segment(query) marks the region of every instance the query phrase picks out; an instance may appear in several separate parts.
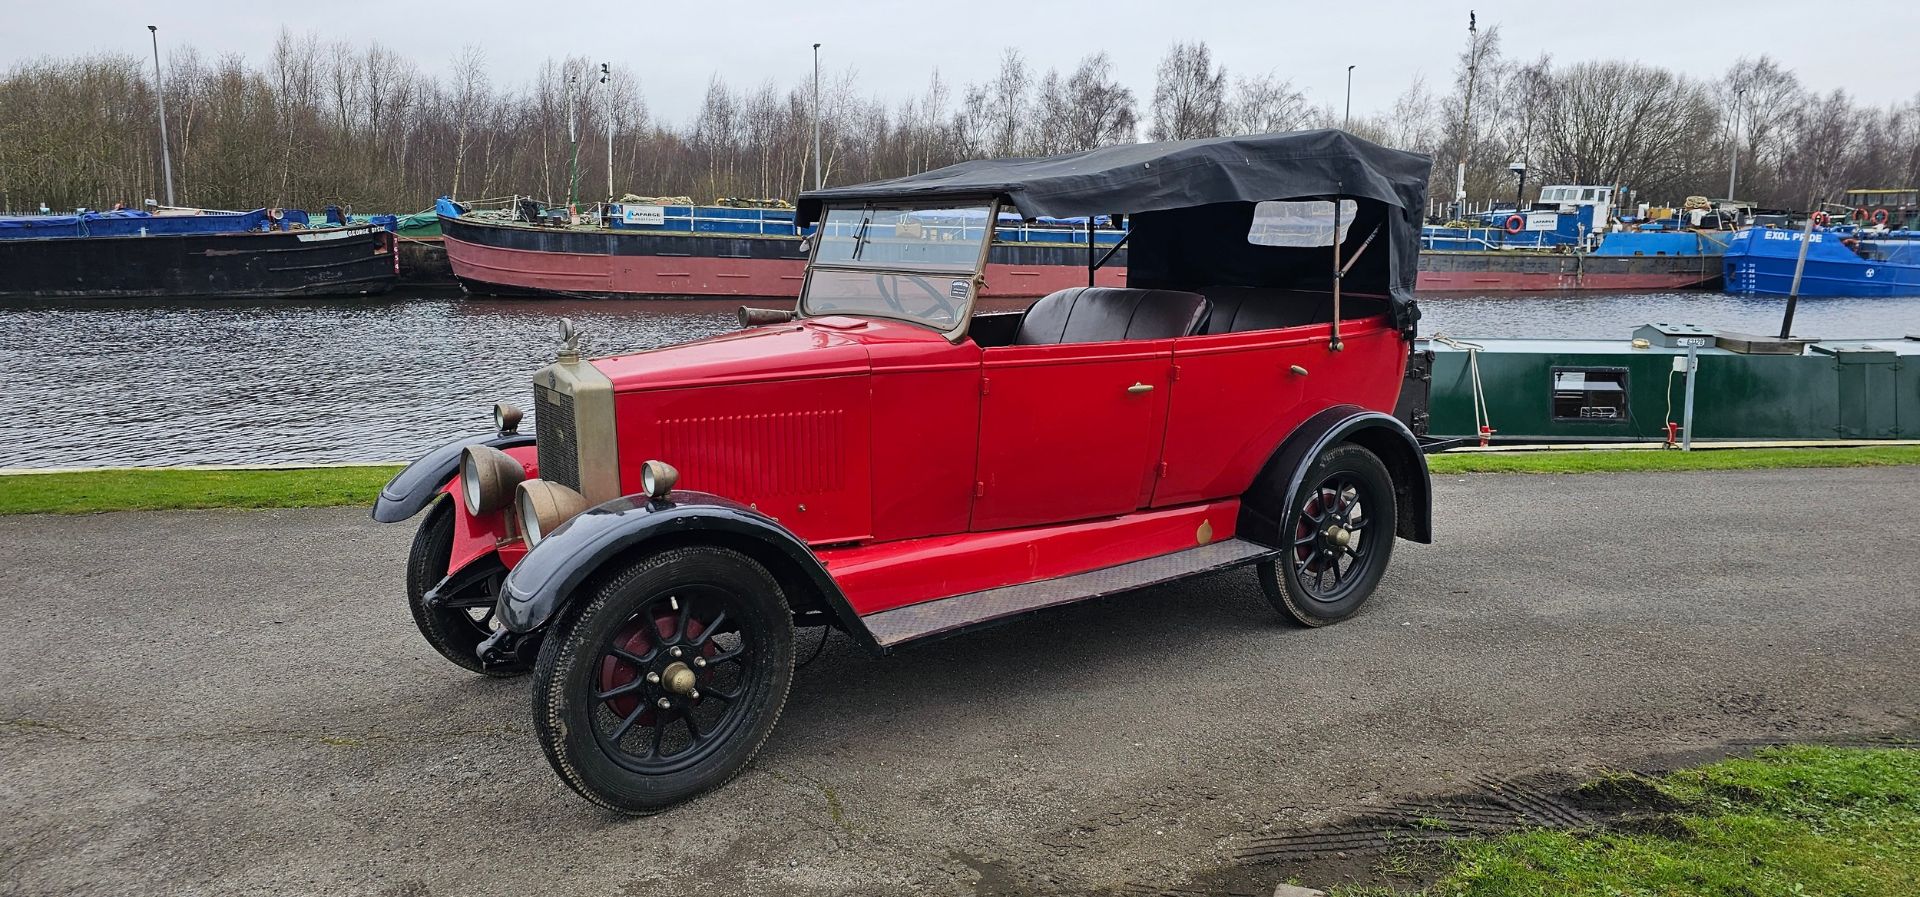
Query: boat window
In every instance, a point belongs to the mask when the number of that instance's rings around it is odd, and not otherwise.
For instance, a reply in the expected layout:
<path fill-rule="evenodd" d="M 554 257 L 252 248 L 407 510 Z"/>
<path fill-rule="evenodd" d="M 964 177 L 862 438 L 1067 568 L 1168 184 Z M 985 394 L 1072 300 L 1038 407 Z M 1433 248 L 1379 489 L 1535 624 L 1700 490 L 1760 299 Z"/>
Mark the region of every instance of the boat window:
<path fill-rule="evenodd" d="M 1336 212 L 1333 202 L 1322 200 L 1304 201 L 1263 201 L 1256 205 L 1248 240 L 1252 244 L 1265 246 L 1307 248 L 1332 246 L 1335 241 L 1334 231 Z M 1357 201 L 1341 199 L 1338 211 L 1339 226 L 1338 241 L 1344 243 L 1357 210 Z"/>
<path fill-rule="evenodd" d="M 1627 373 L 1626 368 L 1553 368 L 1552 373 L 1552 415 L 1555 420 L 1610 420 L 1627 421 L 1628 415 Z"/>
<path fill-rule="evenodd" d="M 1593 200 L 1595 197 L 1595 190 L 1592 188 L 1587 188 L 1582 190 L 1580 198 L 1583 200 Z"/>

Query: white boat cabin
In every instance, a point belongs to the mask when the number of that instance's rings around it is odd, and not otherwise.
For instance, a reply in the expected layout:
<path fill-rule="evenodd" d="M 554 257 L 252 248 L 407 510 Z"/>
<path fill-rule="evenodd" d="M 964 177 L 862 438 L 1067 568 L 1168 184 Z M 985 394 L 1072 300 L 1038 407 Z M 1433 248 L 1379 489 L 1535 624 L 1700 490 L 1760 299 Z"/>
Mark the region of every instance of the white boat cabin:
<path fill-rule="evenodd" d="M 1552 207 L 1557 207 L 1564 213 L 1573 213 L 1578 206 L 1596 207 L 1590 220 L 1594 222 L 1608 222 L 1611 218 L 1615 187 L 1608 186 L 1570 185 L 1553 185 L 1542 188 L 1540 196 L 1540 204 Z"/>

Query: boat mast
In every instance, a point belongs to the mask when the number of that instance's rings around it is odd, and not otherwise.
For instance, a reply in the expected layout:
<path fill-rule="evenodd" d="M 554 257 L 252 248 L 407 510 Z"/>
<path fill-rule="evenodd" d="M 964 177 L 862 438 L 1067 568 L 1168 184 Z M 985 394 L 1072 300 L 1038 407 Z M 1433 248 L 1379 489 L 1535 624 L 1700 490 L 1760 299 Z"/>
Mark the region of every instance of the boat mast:
<path fill-rule="evenodd" d="M 571 159 L 570 163 L 568 205 L 569 215 L 573 214 L 578 192 L 579 170 L 579 149 L 577 132 L 576 111 L 574 98 L 577 74 L 569 73 L 567 77 L 565 98 L 567 107 L 567 120 Z"/>
<path fill-rule="evenodd" d="M 1456 171 L 1455 209 L 1454 218 L 1464 217 L 1466 196 L 1465 185 L 1467 157 L 1471 142 L 1470 120 L 1471 106 L 1475 85 L 1480 54 L 1477 42 L 1477 18 L 1475 12 L 1470 9 L 1468 75 L 1462 111 L 1461 142 Z"/>
<path fill-rule="evenodd" d="M 1732 112 L 1732 132 L 1730 142 L 1730 163 L 1729 184 L 1727 192 L 1727 199 L 1730 205 L 1734 203 L 1738 161 L 1738 148 L 1740 133 L 1741 102 L 1747 89 L 1743 87 L 1736 89 Z"/>
<path fill-rule="evenodd" d="M 609 85 L 610 73 L 610 63 L 602 62 L 600 83 L 606 96 L 607 140 L 607 200 L 610 204 L 614 199 L 614 114 L 613 99 Z"/>
<path fill-rule="evenodd" d="M 157 26 L 148 26 L 152 38 L 155 70 L 155 87 L 158 106 L 163 173 L 165 182 L 167 206 L 175 206 L 175 196 L 171 169 L 169 145 L 160 60 L 157 45 Z"/>

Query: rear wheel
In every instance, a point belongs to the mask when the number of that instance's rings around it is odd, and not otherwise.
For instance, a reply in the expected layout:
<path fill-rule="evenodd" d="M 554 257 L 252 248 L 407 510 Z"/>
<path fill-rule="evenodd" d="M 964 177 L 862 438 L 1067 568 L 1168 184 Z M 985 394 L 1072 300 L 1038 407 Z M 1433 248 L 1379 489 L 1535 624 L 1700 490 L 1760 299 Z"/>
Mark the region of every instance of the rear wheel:
<path fill-rule="evenodd" d="M 777 582 L 755 561 L 737 552 L 709 545 L 669 549 L 639 560 L 604 584 L 585 605 L 560 623 L 543 644 L 535 674 L 535 727 L 551 765 L 572 789 L 594 803 L 621 813 L 655 813 L 726 783 L 753 758 L 777 722 L 791 683 L 794 662 L 791 614 Z"/>
<path fill-rule="evenodd" d="M 415 536 L 407 565 L 407 588 L 410 611 L 422 635 L 444 658 L 469 671 L 502 678 L 521 676 L 531 670 L 530 664 L 511 661 L 494 665 L 483 664 L 477 654 L 477 647 L 497 630 L 494 608 L 499 580 L 482 581 L 429 607 L 426 594 L 447 575 L 453 540 L 454 513 L 453 498 L 441 497 L 430 507 Z"/>
<path fill-rule="evenodd" d="M 1259 575 L 1264 592 L 1275 608 L 1302 625 L 1314 627 L 1335 623 L 1356 613 L 1372 593 L 1385 571 L 1393 548 L 1396 526 L 1395 497 L 1390 473 L 1376 455 L 1361 446 L 1343 443 L 1325 450 L 1312 464 L 1297 493 L 1287 498 L 1275 544 L 1282 548 L 1278 559 L 1259 565 Z"/>

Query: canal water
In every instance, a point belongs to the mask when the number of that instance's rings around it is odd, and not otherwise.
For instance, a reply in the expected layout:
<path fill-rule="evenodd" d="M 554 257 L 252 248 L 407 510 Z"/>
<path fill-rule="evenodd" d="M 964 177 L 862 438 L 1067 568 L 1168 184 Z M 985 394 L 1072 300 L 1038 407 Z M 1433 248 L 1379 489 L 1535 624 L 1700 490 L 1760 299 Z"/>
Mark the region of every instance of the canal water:
<path fill-rule="evenodd" d="M 554 356 L 556 321 L 565 316 L 584 329 L 587 350 L 599 354 L 659 346 L 732 329 L 738 301 L 651 301 L 477 300 L 438 293 L 353 301 L 55 302 L 0 305 L 0 417 L 10 433 L 0 451 L 0 467 L 203 464 L 407 459 L 447 439 L 487 429 L 491 402 L 502 399 L 530 405 L 528 376 Z M 1465 338 L 1530 337 L 1626 338 L 1637 324 L 1660 320 L 1760 333 L 1777 332 L 1784 300 L 1695 293 L 1526 295 L 1423 299 L 1422 334 Z M 1920 333 L 1920 299 L 1802 299 L 1794 328 L 1798 334 L 1823 338 L 1893 338 Z"/>

